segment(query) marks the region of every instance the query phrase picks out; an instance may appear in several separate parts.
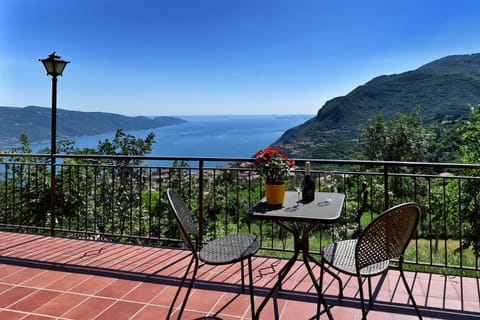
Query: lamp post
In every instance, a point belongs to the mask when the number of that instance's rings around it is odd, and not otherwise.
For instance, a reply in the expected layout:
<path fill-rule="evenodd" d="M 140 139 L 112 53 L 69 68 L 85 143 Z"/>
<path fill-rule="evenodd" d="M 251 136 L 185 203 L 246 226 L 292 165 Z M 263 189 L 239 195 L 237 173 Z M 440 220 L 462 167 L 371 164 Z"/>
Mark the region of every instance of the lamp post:
<path fill-rule="evenodd" d="M 56 195 L 56 171 L 55 165 L 56 163 L 56 124 L 57 102 L 57 77 L 62 75 L 64 69 L 69 62 L 64 60 L 54 52 L 44 59 L 38 59 L 43 63 L 48 75 L 52 76 L 52 100 L 51 123 L 51 179 L 50 196 L 51 230 L 51 235 L 53 236 L 55 232 L 55 227 Z"/>

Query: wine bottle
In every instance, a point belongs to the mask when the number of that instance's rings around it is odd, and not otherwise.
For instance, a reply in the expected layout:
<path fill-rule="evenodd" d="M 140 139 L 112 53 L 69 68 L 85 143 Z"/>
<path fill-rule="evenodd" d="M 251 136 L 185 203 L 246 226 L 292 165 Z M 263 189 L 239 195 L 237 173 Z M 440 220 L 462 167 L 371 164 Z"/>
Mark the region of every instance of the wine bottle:
<path fill-rule="evenodd" d="M 305 164 L 305 174 L 304 179 L 302 183 L 302 202 L 307 203 L 311 202 L 314 200 L 315 190 L 315 183 L 313 177 L 311 176 L 310 169 L 310 162 L 307 161 Z"/>

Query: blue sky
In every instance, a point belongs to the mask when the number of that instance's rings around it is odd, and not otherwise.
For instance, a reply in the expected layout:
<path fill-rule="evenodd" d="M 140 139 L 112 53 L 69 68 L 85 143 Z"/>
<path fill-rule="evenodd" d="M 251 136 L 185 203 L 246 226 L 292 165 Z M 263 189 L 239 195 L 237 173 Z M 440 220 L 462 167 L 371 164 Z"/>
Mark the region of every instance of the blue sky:
<path fill-rule="evenodd" d="M 58 84 L 58 107 L 71 110 L 112 112 L 130 115 L 270 114 L 315 114 L 327 100 L 343 95 L 376 76 L 413 70 L 428 62 L 452 54 L 467 54 L 480 52 L 480 0 L 365 0 L 361 1 L 291 0 L 51 0 L 1 0 L 0 5 L 0 105 L 21 107 L 29 105 L 51 106 L 51 82 L 38 59 L 46 57 L 54 51 L 70 62 Z"/>

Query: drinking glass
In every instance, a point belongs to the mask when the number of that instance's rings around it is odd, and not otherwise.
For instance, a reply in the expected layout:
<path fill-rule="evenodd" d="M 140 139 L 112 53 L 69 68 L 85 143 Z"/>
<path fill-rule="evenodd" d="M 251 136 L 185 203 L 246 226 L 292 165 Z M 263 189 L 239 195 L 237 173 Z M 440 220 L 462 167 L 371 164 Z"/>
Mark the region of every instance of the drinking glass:
<path fill-rule="evenodd" d="M 299 208 L 302 206 L 303 206 L 302 200 L 300 198 L 300 194 L 302 191 L 302 185 L 303 175 L 297 175 L 295 178 L 295 183 L 293 186 L 297 192 L 297 203 L 296 201 L 294 207 L 298 209 Z"/>
<path fill-rule="evenodd" d="M 302 206 L 303 204 L 300 199 L 300 194 L 302 190 L 302 188 L 301 184 L 297 183 L 296 183 L 294 187 L 297 192 L 297 201 L 294 206 L 296 208 L 298 208 Z"/>

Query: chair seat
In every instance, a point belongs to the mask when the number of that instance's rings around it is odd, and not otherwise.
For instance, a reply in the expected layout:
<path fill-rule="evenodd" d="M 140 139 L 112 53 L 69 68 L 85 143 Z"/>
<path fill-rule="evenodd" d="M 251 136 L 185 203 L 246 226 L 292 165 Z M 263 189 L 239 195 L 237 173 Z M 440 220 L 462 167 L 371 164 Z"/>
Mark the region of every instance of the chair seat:
<path fill-rule="evenodd" d="M 256 253 L 260 247 L 260 245 L 255 235 L 247 233 L 237 233 L 213 240 L 200 250 L 199 255 L 200 260 L 208 264 L 217 265 L 228 264 L 240 261 L 249 257 Z"/>
<path fill-rule="evenodd" d="M 323 259 L 330 265 L 338 270 L 351 275 L 357 275 L 355 263 L 355 250 L 357 239 L 340 241 L 324 248 L 322 252 Z M 382 273 L 383 272 L 388 269 L 390 260 L 386 260 L 367 266 L 360 270 L 360 274 L 363 276 L 370 276 Z"/>

